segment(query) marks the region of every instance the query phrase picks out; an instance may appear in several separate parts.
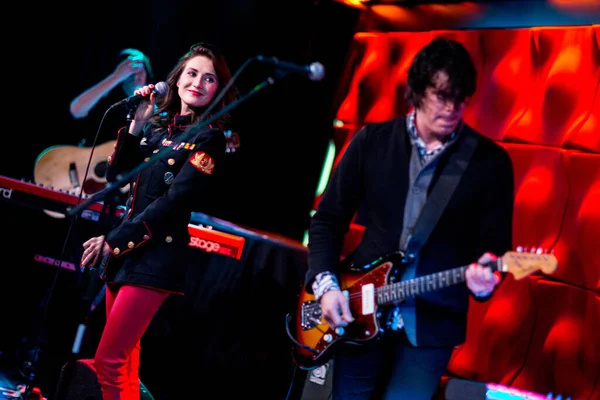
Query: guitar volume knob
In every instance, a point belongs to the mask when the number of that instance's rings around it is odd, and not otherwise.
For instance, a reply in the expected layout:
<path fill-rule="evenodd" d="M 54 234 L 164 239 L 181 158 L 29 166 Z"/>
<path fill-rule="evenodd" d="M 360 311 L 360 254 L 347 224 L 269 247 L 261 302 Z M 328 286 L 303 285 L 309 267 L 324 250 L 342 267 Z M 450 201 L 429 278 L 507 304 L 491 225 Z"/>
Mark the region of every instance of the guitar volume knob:
<path fill-rule="evenodd" d="M 332 338 L 333 339 L 331 334 L 326 334 L 322 337 L 324 338 L 322 339 L 328 343 L 332 342 Z"/>
<path fill-rule="evenodd" d="M 345 332 L 344 328 L 343 327 L 339 327 L 335 329 L 335 333 L 340 336 L 343 336 Z"/>

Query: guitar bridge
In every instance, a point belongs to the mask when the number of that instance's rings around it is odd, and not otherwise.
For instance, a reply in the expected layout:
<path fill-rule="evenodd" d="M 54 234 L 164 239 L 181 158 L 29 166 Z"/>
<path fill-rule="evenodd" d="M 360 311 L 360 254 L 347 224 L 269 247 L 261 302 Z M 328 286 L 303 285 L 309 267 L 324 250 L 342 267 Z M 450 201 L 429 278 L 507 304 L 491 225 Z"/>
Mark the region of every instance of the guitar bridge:
<path fill-rule="evenodd" d="M 301 310 L 301 319 L 300 323 L 302 330 L 309 330 L 320 324 L 321 324 L 321 317 L 322 317 L 320 305 L 315 301 L 307 301 L 302 303 Z"/>

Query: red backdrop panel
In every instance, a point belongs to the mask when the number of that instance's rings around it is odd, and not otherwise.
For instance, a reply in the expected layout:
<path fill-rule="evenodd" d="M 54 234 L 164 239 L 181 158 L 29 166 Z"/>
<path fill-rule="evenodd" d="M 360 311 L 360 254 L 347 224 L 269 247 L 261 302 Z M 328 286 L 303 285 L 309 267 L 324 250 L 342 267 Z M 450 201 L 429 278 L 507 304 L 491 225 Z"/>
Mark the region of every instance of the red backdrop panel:
<path fill-rule="evenodd" d="M 600 153 L 599 133 L 600 109 L 597 98 L 600 75 L 599 24 L 590 26 L 476 30 L 412 32 L 356 33 L 345 75 L 350 77 L 336 117 L 343 123 L 357 125 L 390 119 L 406 113 L 410 107 L 404 99 L 407 71 L 414 56 L 421 47 L 436 37 L 452 38 L 463 43 L 473 56 L 478 72 L 478 89 L 464 119 L 483 134 L 494 139 L 559 147 L 580 148 Z"/>
<path fill-rule="evenodd" d="M 344 95 L 337 113 L 335 168 L 349 141 L 362 125 L 394 118 L 404 114 L 410 109 L 404 98 L 407 70 L 416 52 L 435 37 L 453 38 L 464 44 L 473 56 L 478 72 L 478 89 L 465 114 L 465 120 L 481 133 L 495 140 L 506 148 L 513 162 L 515 178 L 514 246 L 533 246 L 553 250 L 560 265 L 551 278 L 537 274 L 516 282 L 508 276 L 489 302 L 481 303 L 472 301 L 469 312 L 466 342 L 457 348 L 448 367 L 449 373 L 478 381 L 499 383 L 542 393 L 552 392 L 575 398 L 599 398 L 600 389 L 594 389 L 599 375 L 600 267 L 600 105 L 600 24 L 590 26 L 418 32 L 356 33 L 340 92 Z M 347 236 L 344 248 L 345 255 L 354 248 L 362 235 L 361 226 L 354 225 Z"/>
<path fill-rule="evenodd" d="M 510 386 L 541 393 L 549 393 L 562 394 L 564 399 L 568 396 L 574 399 L 591 399 L 600 370 L 600 298 L 592 292 L 560 283 L 540 281 L 534 286 L 534 296 L 537 308 L 536 326 L 532 337 L 527 337 L 531 344 L 526 355 L 524 366 Z"/>
<path fill-rule="evenodd" d="M 575 152 L 568 152 L 567 168 L 570 188 L 568 201 L 565 208 L 565 218 L 555 250 L 556 255 L 559 261 L 559 268 L 554 276 L 564 282 L 600 292 L 600 155 Z"/>

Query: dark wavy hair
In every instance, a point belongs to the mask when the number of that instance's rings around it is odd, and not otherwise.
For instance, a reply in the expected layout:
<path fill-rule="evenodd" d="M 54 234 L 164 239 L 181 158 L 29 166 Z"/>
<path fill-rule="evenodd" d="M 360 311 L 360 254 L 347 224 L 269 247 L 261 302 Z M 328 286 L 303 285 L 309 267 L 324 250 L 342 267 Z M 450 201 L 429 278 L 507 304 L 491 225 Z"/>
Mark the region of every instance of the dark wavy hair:
<path fill-rule="evenodd" d="M 205 56 L 212 61 L 217 77 L 219 85 L 218 90 L 215 95 L 218 96 L 221 90 L 228 84 L 232 77 L 229 67 L 222 53 L 212 44 L 200 42 L 195 44 L 190 47 L 189 51 L 184 54 L 169 74 L 166 80 L 168 88 L 167 94 L 162 99 L 158 99 L 158 107 L 157 112 L 152 120 L 155 124 L 161 121 L 163 125 L 171 121 L 175 115 L 179 113 L 181 108 L 181 100 L 178 94 L 177 86 L 177 82 L 181 75 L 188 60 L 199 55 Z M 236 87 L 232 86 L 205 118 L 209 119 L 222 110 L 237 98 L 238 94 Z M 229 113 L 226 113 L 213 123 L 213 124 L 222 130 L 230 119 Z M 210 104 L 205 107 L 195 110 L 193 117 L 194 122 L 198 122 L 199 118 Z"/>
<path fill-rule="evenodd" d="M 426 88 L 435 86 L 433 81 L 437 73 L 443 71 L 448 75 L 449 80 L 447 90 L 444 94 L 445 98 L 457 105 L 463 102 L 465 98 L 474 95 L 476 88 L 477 72 L 470 54 L 462 44 L 454 40 L 437 38 L 432 41 L 421 49 L 414 58 L 412 63 L 408 70 L 407 87 L 405 98 L 414 108 L 420 108 Z"/>

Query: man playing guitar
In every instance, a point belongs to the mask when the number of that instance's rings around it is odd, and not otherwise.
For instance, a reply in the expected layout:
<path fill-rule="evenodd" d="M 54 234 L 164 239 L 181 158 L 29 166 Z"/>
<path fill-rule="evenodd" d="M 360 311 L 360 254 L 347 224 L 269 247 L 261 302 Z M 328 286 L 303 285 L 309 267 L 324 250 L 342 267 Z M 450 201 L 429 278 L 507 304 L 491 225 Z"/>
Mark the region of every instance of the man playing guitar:
<path fill-rule="evenodd" d="M 340 290 L 340 249 L 351 221 L 366 227 L 362 241 L 344 263 L 357 271 L 387 253 L 403 251 L 409 261 L 398 279 L 405 280 L 439 272 L 451 266 L 470 265 L 465 273 L 466 285 L 454 285 L 404 301 L 390 312 L 394 322 L 380 340 L 364 346 L 342 346 L 337 350 L 333 372 L 333 399 L 394 399 L 429 400 L 437 388 L 454 347 L 465 340 L 467 310 L 470 297 L 483 301 L 491 296 L 500 279 L 486 264 L 512 248 L 513 172 L 510 158 L 503 148 L 467 125 L 462 118 L 476 87 L 476 70 L 468 51 L 457 41 L 437 39 L 425 46 L 416 56 L 408 71 L 406 99 L 413 105 L 408 114 L 386 122 L 366 124 L 351 140 L 333 174 L 310 225 L 308 263 L 305 289 L 314 294 L 322 315 L 333 330 L 343 332 L 354 320 L 346 294 Z"/>

